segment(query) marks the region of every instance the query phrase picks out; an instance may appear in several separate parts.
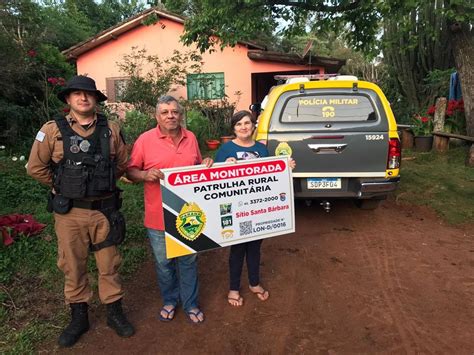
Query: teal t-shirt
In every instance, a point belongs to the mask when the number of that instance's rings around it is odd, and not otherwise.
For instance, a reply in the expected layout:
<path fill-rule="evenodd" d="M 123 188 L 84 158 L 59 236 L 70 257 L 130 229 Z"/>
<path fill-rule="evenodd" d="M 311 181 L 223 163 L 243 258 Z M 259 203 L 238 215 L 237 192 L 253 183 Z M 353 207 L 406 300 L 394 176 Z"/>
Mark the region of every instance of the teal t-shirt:
<path fill-rule="evenodd" d="M 239 160 L 247 160 L 265 157 L 269 157 L 269 153 L 267 147 L 263 144 L 259 142 L 255 142 L 254 146 L 247 147 L 243 147 L 238 145 L 231 141 L 226 143 L 221 146 L 216 154 L 215 161 L 216 163 L 223 162 L 228 158 L 233 157 Z"/>

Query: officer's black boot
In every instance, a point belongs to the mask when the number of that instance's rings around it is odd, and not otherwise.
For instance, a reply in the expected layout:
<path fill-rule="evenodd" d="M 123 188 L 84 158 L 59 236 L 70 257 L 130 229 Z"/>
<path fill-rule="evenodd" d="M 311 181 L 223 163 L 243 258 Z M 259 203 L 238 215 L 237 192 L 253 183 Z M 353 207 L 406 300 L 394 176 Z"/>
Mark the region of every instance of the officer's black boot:
<path fill-rule="evenodd" d="M 68 326 L 64 329 L 59 338 L 58 342 L 60 346 L 65 347 L 71 347 L 78 341 L 82 334 L 83 334 L 89 330 L 88 309 L 88 304 L 84 302 L 80 303 L 70 303 L 71 315 L 72 319 Z"/>
<path fill-rule="evenodd" d="M 135 332 L 134 328 L 130 322 L 128 321 L 123 312 L 121 301 L 120 299 L 110 304 L 107 304 L 107 325 L 116 331 L 117 335 L 121 337 L 128 337 L 132 336 Z"/>

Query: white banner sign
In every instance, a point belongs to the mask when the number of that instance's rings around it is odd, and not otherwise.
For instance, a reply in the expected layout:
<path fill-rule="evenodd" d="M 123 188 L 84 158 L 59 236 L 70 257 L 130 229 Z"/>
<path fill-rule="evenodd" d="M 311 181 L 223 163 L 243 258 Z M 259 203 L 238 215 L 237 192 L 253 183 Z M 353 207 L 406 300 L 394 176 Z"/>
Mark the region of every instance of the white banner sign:
<path fill-rule="evenodd" d="M 292 173 L 288 163 L 288 158 L 280 156 L 228 163 L 216 164 L 209 168 L 202 166 L 183 167 L 163 170 L 165 177 L 161 187 L 164 208 L 167 258 L 171 258 L 217 248 L 294 232 L 295 227 Z"/>

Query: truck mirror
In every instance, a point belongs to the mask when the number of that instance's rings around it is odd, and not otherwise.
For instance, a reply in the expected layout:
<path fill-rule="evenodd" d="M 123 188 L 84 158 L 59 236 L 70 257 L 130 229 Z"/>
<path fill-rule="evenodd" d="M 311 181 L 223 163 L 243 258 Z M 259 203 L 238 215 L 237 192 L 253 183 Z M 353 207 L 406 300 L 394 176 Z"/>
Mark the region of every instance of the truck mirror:
<path fill-rule="evenodd" d="M 258 114 L 256 115 L 260 114 L 261 108 L 261 104 L 259 103 L 254 103 L 249 106 L 250 111 L 253 111 L 251 112 Z"/>

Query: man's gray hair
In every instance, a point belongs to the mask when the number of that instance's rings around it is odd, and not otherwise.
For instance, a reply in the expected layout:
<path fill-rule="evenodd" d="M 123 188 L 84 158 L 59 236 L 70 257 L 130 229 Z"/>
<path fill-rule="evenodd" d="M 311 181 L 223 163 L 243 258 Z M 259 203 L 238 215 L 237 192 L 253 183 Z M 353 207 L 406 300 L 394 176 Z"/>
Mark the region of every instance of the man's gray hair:
<path fill-rule="evenodd" d="M 175 98 L 172 96 L 168 95 L 164 95 L 159 98 L 156 105 L 156 110 L 158 113 L 159 109 L 159 105 L 164 104 L 169 104 L 173 102 L 176 102 L 178 109 L 180 113 L 183 113 L 183 108 L 176 98 Z"/>

